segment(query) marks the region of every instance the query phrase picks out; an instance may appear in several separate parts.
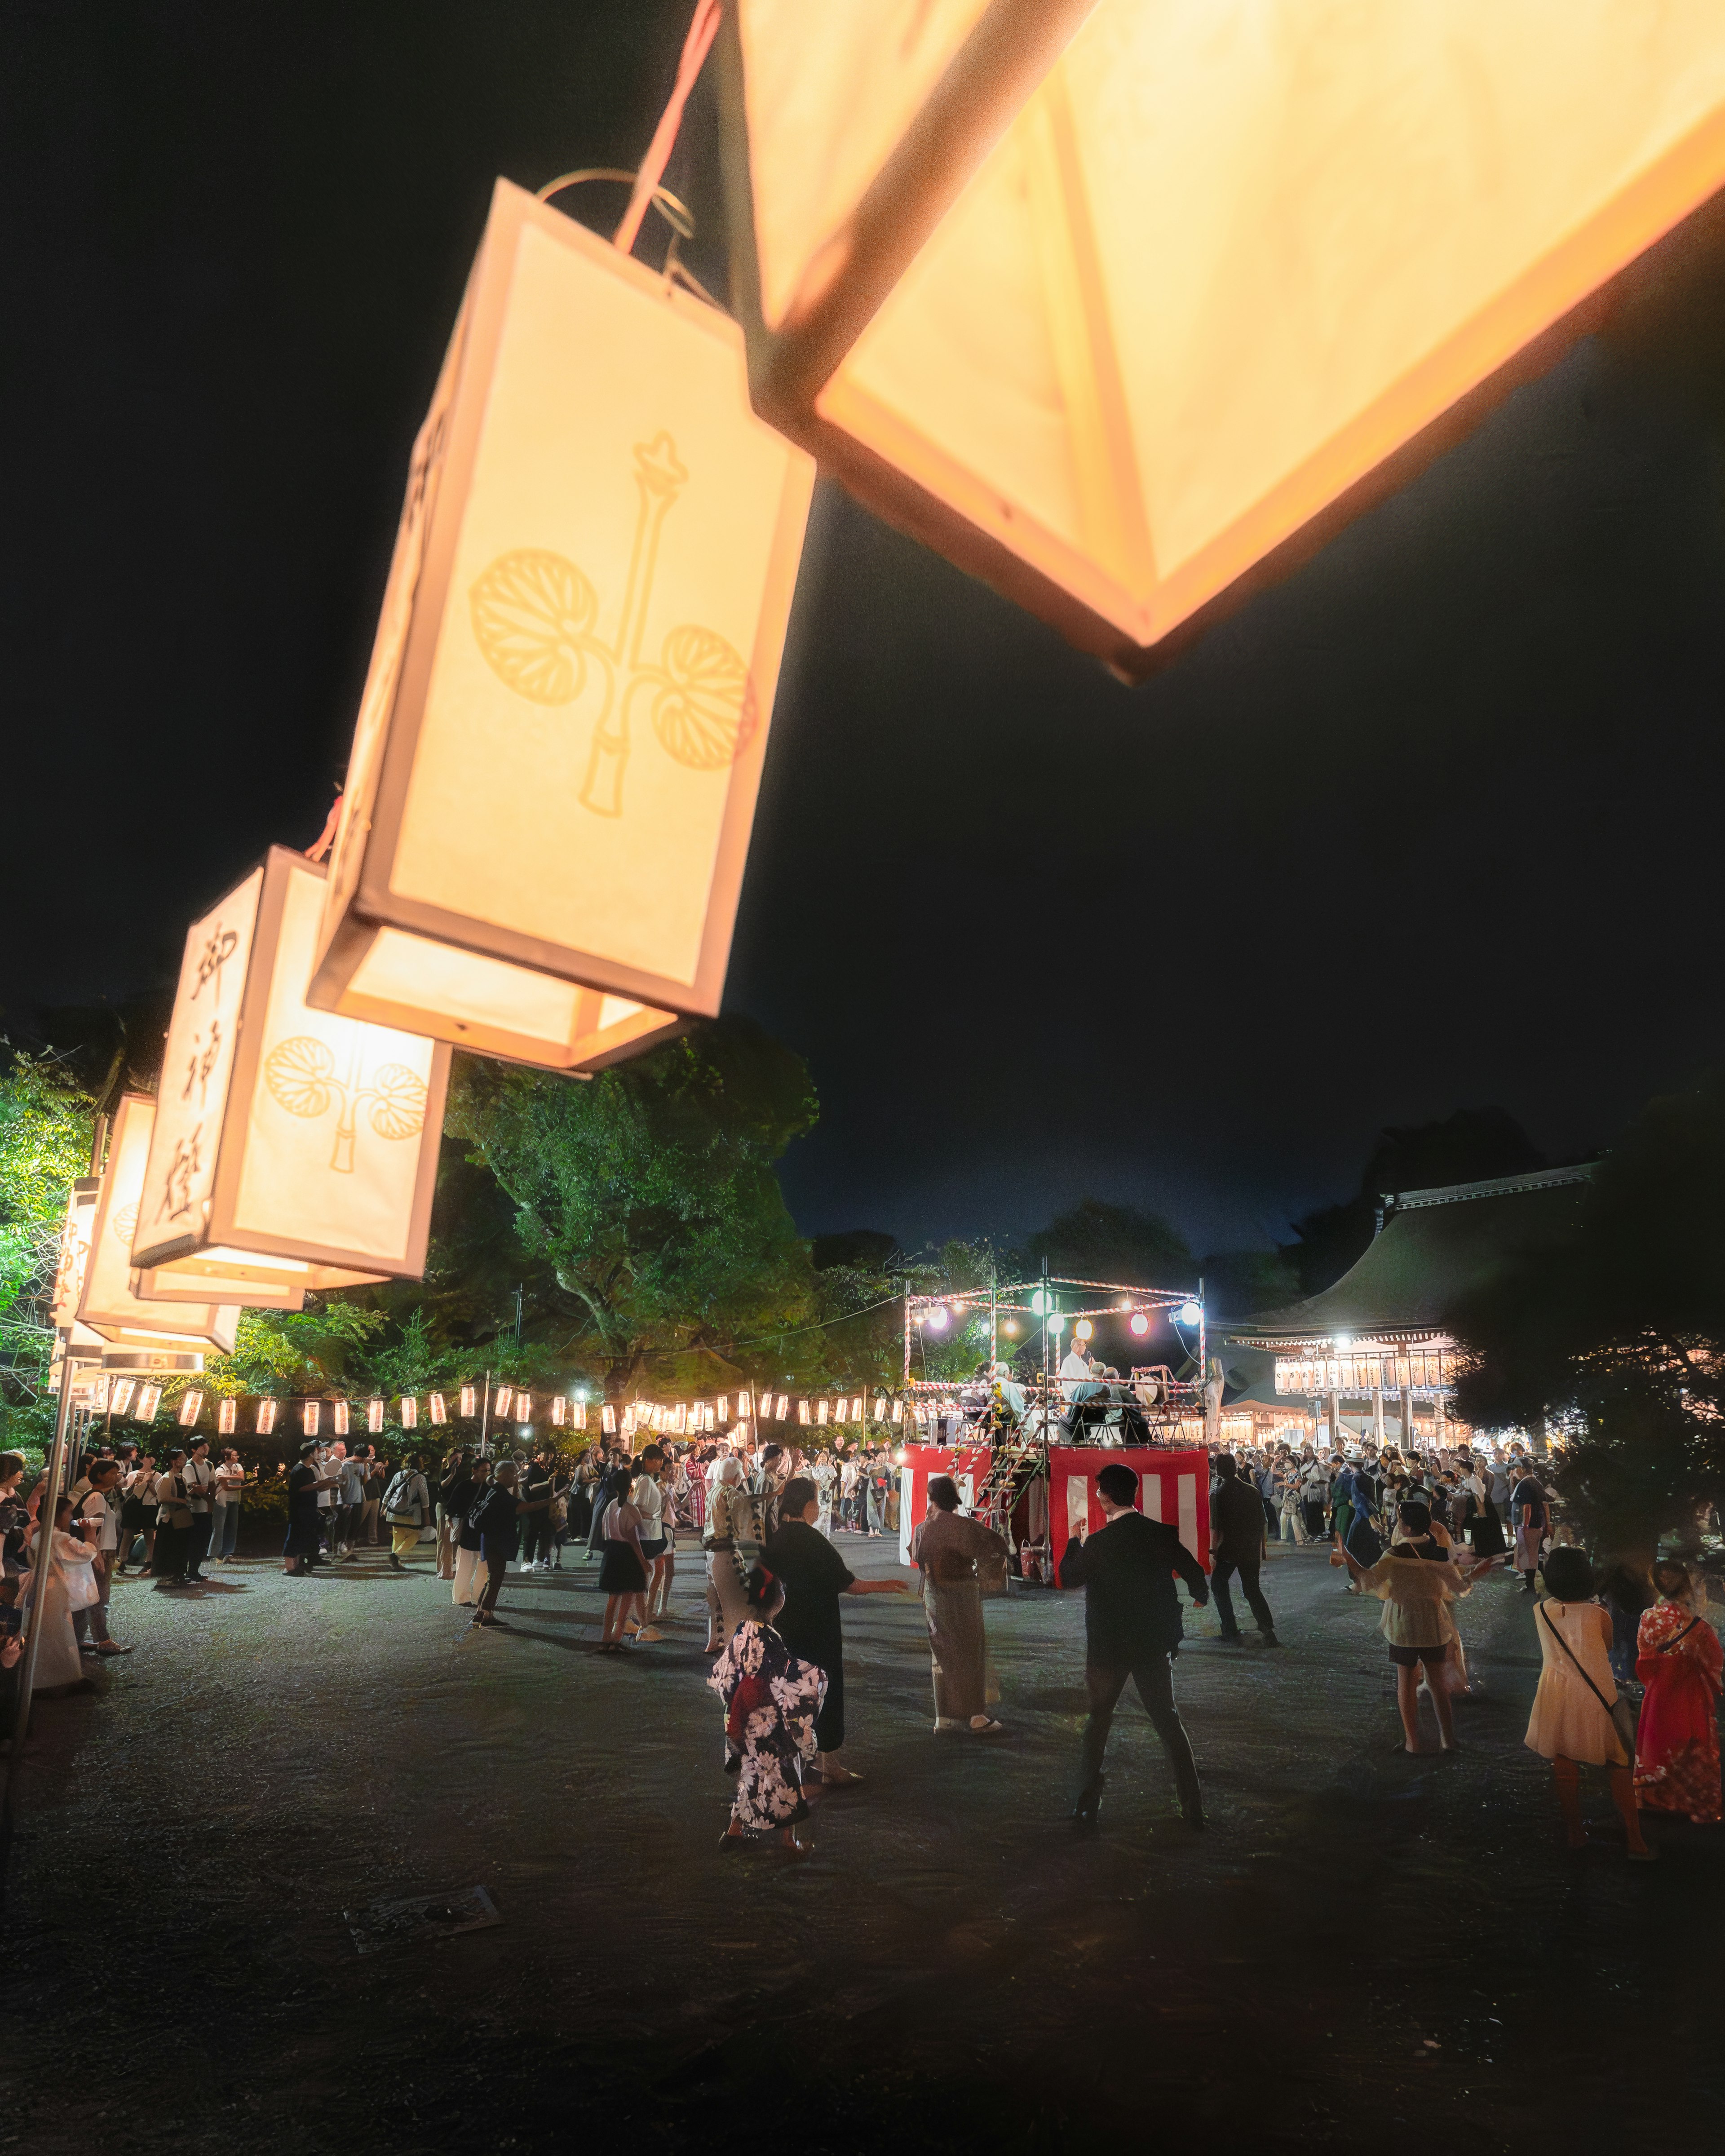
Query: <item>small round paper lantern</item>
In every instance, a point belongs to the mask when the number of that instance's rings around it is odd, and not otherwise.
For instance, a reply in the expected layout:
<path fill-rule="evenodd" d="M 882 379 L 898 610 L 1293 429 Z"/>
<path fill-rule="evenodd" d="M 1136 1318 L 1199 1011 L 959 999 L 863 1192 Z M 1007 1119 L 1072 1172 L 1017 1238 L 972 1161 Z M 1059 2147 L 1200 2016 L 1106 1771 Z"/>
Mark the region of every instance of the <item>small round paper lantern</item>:
<path fill-rule="evenodd" d="M 1162 640 L 1311 547 L 1472 420 L 1515 364 L 1547 364 L 1589 295 L 1725 182 L 1725 11 L 1705 4 L 1568 9 L 1557 36 L 1544 10 L 1486 0 L 1357 8 L 1297 0 L 974 0 L 885 7 L 878 0 L 734 0 L 718 38 L 733 293 L 747 336 L 756 403 L 863 500 L 1132 677 L 1149 670 Z"/>
<path fill-rule="evenodd" d="M 492 1055 L 577 1071 L 598 1069 L 718 1009 L 813 477 L 811 461 L 750 410 L 742 335 L 732 321 L 511 184 L 500 180 L 454 338 L 417 447 L 341 803 L 314 999 L 324 1006 Z"/>

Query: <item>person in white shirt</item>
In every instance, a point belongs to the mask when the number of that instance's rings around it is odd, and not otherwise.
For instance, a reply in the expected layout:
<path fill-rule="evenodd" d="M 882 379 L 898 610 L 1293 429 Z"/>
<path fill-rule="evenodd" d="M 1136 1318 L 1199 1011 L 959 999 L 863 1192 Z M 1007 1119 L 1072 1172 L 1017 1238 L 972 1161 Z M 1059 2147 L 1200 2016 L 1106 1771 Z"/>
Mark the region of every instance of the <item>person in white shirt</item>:
<path fill-rule="evenodd" d="M 638 1471 L 626 1499 L 639 1516 L 639 1537 L 641 1553 L 648 1566 L 648 1583 L 642 1605 L 645 1625 L 624 1625 L 624 1632 L 641 1642 L 655 1641 L 664 1637 L 651 1620 L 655 1609 L 655 1598 L 663 1578 L 668 1545 L 664 1519 L 664 1491 L 659 1478 L 665 1458 L 661 1446 L 649 1444 L 639 1458 Z"/>
<path fill-rule="evenodd" d="M 191 1518 L 187 1544 L 186 1584 L 203 1584 L 205 1577 L 200 1567 L 209 1549 L 213 1527 L 214 1471 L 209 1461 L 208 1440 L 195 1440 L 180 1474 Z"/>
<path fill-rule="evenodd" d="M 98 1598 L 93 1604 L 73 1611 L 73 1629 L 82 1652 L 115 1656 L 131 1650 L 110 1639 L 108 1625 L 110 1580 L 120 1546 L 121 1497 L 120 1463 L 110 1459 L 92 1463 L 85 1491 L 79 1507 L 84 1542 L 95 1547 L 92 1571 Z"/>
<path fill-rule="evenodd" d="M 143 1536 L 144 1558 L 141 1571 L 148 1572 L 151 1563 L 156 1529 L 157 1481 L 153 1457 L 144 1454 L 130 1470 L 122 1470 L 120 1488 L 123 1493 L 121 1543 L 112 1575 L 123 1576 L 127 1573 L 127 1559 L 135 1534 Z"/>
<path fill-rule="evenodd" d="M 220 1463 L 214 1470 L 215 1524 L 211 1540 L 213 1563 L 225 1565 L 234 1554 L 241 1511 L 246 1474 L 234 1448 L 224 1448 Z"/>

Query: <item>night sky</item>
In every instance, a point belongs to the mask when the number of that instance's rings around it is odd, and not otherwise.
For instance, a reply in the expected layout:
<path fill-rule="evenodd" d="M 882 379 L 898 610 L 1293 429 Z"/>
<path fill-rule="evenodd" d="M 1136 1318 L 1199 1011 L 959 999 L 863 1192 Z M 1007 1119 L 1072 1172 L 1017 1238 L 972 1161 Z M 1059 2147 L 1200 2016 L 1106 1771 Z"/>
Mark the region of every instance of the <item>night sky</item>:
<path fill-rule="evenodd" d="M 785 1162 L 785 1188 L 805 1232 L 876 1225 L 901 1237 L 1024 1231 L 1086 1194 L 1167 1211 L 1200 1250 L 1284 1237 L 1291 1215 L 1353 1189 L 1378 1128 L 1499 1103 L 1556 1159 L 1593 1149 L 1645 1098 L 1717 1056 L 1725 503 L 1725 221 L 1707 213 L 1661 256 L 1609 325 L 1397 496 L 1140 689 L 1127 691 L 1027 617 L 823 488 L 802 572 L 728 995 L 809 1057 L 824 1106 L 821 1127 Z M 531 187 L 570 166 L 637 162 L 670 83 L 687 0 L 424 0 L 70 8 L 17 0 L 0 34 L 5 260 L 4 865 L 0 1024 L 25 1034 L 41 1009 L 146 990 L 171 973 L 187 920 L 270 843 L 316 836 L 347 747 L 406 467 L 497 172 Z M 710 106 L 699 91 L 669 177 L 703 221 L 693 257 L 710 283 L 724 275 Z M 620 195 L 564 198 L 603 223 Z"/>

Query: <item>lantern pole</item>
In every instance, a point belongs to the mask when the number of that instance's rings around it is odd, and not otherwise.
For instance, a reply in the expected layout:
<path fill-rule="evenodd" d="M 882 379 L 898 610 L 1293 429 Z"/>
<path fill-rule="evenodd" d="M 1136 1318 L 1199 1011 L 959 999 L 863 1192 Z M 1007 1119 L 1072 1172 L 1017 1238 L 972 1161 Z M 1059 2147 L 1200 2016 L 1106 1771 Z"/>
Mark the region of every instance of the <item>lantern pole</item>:
<path fill-rule="evenodd" d="M 63 1354 L 54 1430 L 39 1493 L 29 1626 L 18 1670 L 18 1690 L 7 1761 L 3 1794 L 0 1794 L 0 1840 L 8 1844 L 13 1825 L 16 1772 L 27 1737 L 49 1587 L 59 1563 L 54 1541 L 54 1526 L 62 1483 L 74 1364 L 70 1350 L 70 1327 L 58 1329 Z"/>

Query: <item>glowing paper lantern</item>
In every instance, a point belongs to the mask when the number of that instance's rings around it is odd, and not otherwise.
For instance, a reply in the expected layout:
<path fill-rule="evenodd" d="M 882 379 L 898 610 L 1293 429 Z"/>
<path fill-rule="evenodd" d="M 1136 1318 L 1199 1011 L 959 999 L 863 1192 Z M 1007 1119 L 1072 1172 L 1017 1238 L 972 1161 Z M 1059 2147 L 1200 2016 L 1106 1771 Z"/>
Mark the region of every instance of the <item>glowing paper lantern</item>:
<path fill-rule="evenodd" d="M 891 1404 L 891 1419 L 895 1424 L 901 1419 L 902 1403 L 896 1398 Z"/>
<path fill-rule="evenodd" d="M 447 1420 L 444 1394 L 434 1392 L 429 1397 L 430 1416 L 434 1424 L 442 1424 Z"/>
<path fill-rule="evenodd" d="M 829 1418 L 829 1401 L 823 1397 L 818 1403 L 816 1419 L 818 1424 L 824 1425 L 827 1424 Z M 802 1419 L 807 1420 L 806 1414 Z"/>
<path fill-rule="evenodd" d="M 146 1096 L 127 1094 L 120 1101 L 110 1137 L 108 1156 L 98 1194 L 78 1312 L 79 1322 L 115 1345 L 150 1347 L 158 1343 L 205 1345 L 228 1353 L 234 1348 L 239 1308 L 208 1301 L 195 1303 L 160 1301 L 133 1291 L 131 1250 L 134 1227 L 146 1199 L 146 1168 L 157 1105 Z"/>
<path fill-rule="evenodd" d="M 374 1397 L 368 1399 L 367 1405 L 367 1427 L 368 1435 L 376 1435 L 383 1430 L 385 1402 L 381 1397 Z"/>
<path fill-rule="evenodd" d="M 1149 1318 L 1142 1312 L 1133 1314 L 1130 1322 L 1130 1327 L 1134 1335 L 1141 1337 L 1147 1334 L 1150 1325 Z"/>
<path fill-rule="evenodd" d="M 237 1427 L 237 1399 L 229 1394 L 219 1399 L 218 1412 L 218 1431 L 224 1436 L 234 1434 Z"/>
<path fill-rule="evenodd" d="M 466 1384 L 460 1387 L 459 1399 L 459 1413 L 463 1418 L 471 1418 L 476 1414 L 476 1388 L 471 1384 Z"/>
<path fill-rule="evenodd" d="M 728 1395 L 722 1395 L 718 1398 L 716 1404 L 716 1414 L 717 1421 L 721 1424 L 726 1422 L 730 1419 Z"/>
<path fill-rule="evenodd" d="M 614 1409 L 608 1403 L 601 1407 L 601 1430 L 603 1434 L 616 1434 L 616 1415 Z"/>
<path fill-rule="evenodd" d="M 140 1385 L 133 1413 L 134 1419 L 147 1423 L 153 1421 L 160 1405 L 162 1389 L 159 1383 L 145 1383 Z"/>
<path fill-rule="evenodd" d="M 587 1409 L 585 1402 L 577 1402 L 572 1404 L 572 1417 L 573 1426 L 584 1430 L 587 1426 Z"/>
<path fill-rule="evenodd" d="M 349 1435 L 350 1419 L 349 1403 L 343 1399 L 332 1403 L 331 1409 L 332 1430 L 336 1435 L 345 1439 Z"/>
<path fill-rule="evenodd" d="M 399 1418 L 403 1430 L 413 1430 L 418 1426 L 418 1408 L 417 1399 L 410 1396 L 403 1396 L 399 1402 Z"/>
<path fill-rule="evenodd" d="M 662 1038 L 682 1014 L 716 1014 L 813 479 L 811 462 L 750 412 L 741 333 L 731 320 L 501 180 L 455 333 L 418 444 L 354 742 L 332 864 L 316 997 L 326 1006 L 483 1051 L 563 1069 L 593 1069 Z"/>
<path fill-rule="evenodd" d="M 799 1425 L 807 1426 L 811 1424 L 810 1402 L 806 1399 L 797 1401 L 797 1419 Z M 824 1414 L 821 1419 L 824 1421 Z"/>
<path fill-rule="evenodd" d="M 200 1417 L 203 1407 L 203 1395 L 201 1390 L 189 1389 L 181 1395 L 177 1411 L 177 1421 L 181 1427 L 188 1428 L 194 1427 Z"/>
<path fill-rule="evenodd" d="M 734 295 L 747 331 L 755 402 L 864 500 L 1131 675 L 1147 670 L 1153 645 L 1239 583 L 1315 542 L 1476 414 L 1481 388 L 1555 325 L 1725 182 L 1725 13 L 1710 0 L 1564 11 L 1478 0 L 1359 8 L 1343 0 L 737 0 L 720 36 Z"/>
<path fill-rule="evenodd" d="M 59 1332 L 69 1333 L 72 1348 L 101 1348 L 101 1337 L 78 1322 L 100 1189 L 100 1177 L 76 1178 L 69 1191 L 57 1254 L 56 1274 L 50 1300 L 50 1323 Z M 59 1345 L 56 1339 L 54 1360 L 58 1363 Z M 53 1382 L 58 1386 L 58 1369 Z"/>
<path fill-rule="evenodd" d="M 273 1433 L 276 1424 L 279 1404 L 275 1399 L 262 1399 L 258 1404 L 255 1421 L 255 1434 L 264 1435 Z"/>
<path fill-rule="evenodd" d="M 167 1057 L 133 1253 L 147 1294 L 222 1296 L 235 1301 L 298 1309 L 306 1290 L 423 1274 L 449 1060 L 448 1050 L 421 1038 L 311 1009 L 305 997 L 323 905 L 324 871 L 285 849 L 272 848 L 264 862 L 189 932 L 167 1041 Z"/>
<path fill-rule="evenodd" d="M 508 1415 L 513 1398 L 513 1389 L 506 1386 L 499 1386 L 494 1394 L 493 1412 L 501 1420 Z"/>
<path fill-rule="evenodd" d="M 112 1380 L 106 1411 L 116 1416 L 125 1417 L 130 1409 L 136 1387 L 136 1380 L 121 1378 Z"/>
<path fill-rule="evenodd" d="M 561 1428 L 565 1426 L 569 1404 L 562 1395 L 554 1395 L 551 1402 L 551 1419 L 553 1427 Z"/>
<path fill-rule="evenodd" d="M 302 1403 L 300 1417 L 303 1433 L 306 1438 L 315 1438 L 319 1435 L 321 1422 L 321 1403 L 314 1399 L 307 1399 Z"/>
<path fill-rule="evenodd" d="M 1081 1319 L 1076 1324 L 1074 1329 L 1076 1337 L 1080 1340 L 1088 1342 L 1093 1336 L 1093 1326 L 1089 1319 Z"/>

